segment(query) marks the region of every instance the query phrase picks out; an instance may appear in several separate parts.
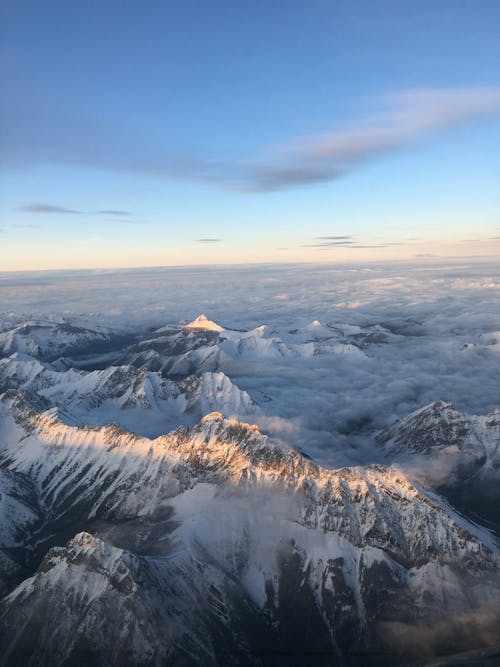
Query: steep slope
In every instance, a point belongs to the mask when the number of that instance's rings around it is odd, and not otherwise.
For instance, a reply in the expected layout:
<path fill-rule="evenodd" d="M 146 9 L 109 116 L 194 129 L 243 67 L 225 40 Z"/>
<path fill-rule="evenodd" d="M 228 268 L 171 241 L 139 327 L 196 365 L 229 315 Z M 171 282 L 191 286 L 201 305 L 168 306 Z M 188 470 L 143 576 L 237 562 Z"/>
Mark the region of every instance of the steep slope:
<path fill-rule="evenodd" d="M 80 354 L 92 351 L 102 351 L 119 342 L 126 338 L 103 328 L 89 329 L 66 322 L 51 322 L 43 320 L 34 320 L 20 324 L 0 333 L 0 356 L 8 356 L 15 352 L 26 354 L 42 359 L 52 360 L 62 355 L 70 355 L 77 352 Z"/>
<path fill-rule="evenodd" d="M 8 665 L 24 652 L 27 664 L 62 664 L 98 654 L 107 639 L 113 664 L 154 664 L 174 657 L 184 664 L 275 664 L 273 651 L 290 650 L 307 659 L 319 654 L 327 665 L 336 656 L 366 650 L 384 650 L 393 655 L 406 648 L 394 643 L 391 624 L 398 623 L 403 636 L 419 631 L 425 645 L 426 627 L 442 623 L 444 643 L 451 640 L 469 646 L 478 640 L 467 631 L 472 616 L 482 610 L 489 626 L 499 619 L 495 601 L 500 598 L 499 559 L 484 535 L 419 490 L 400 471 L 379 466 L 328 470 L 263 436 L 256 427 L 210 414 L 192 429 L 183 428 L 154 440 L 138 437 L 112 426 L 100 428 L 76 427 L 62 423 L 53 410 L 40 414 L 29 408 L 21 395 L 4 396 L 4 433 L 0 467 L 31 478 L 46 516 L 45 528 L 34 534 L 33 542 L 46 549 L 77 525 L 95 535 L 78 535 L 63 549 L 52 550 L 33 577 L 20 584 L 2 603 L 2 629 Z M 105 631 L 101 626 L 113 609 L 124 609 L 107 622 Z"/>
<path fill-rule="evenodd" d="M 47 555 L 35 576 L 25 582 L 1 603 L 0 638 L 5 649 L 3 664 L 46 665 L 63 664 L 152 665 L 161 664 L 184 665 L 213 665 L 224 664 L 253 665 L 261 663 L 251 646 L 272 647 L 271 627 L 263 621 L 238 584 L 206 559 L 201 552 L 189 558 L 144 558 L 113 546 L 88 533 L 79 533 L 63 548 L 54 548 Z M 8 630 L 14 630 L 15 642 L 5 634 Z"/>
<path fill-rule="evenodd" d="M 0 471 L 0 596 L 4 595 L 18 581 L 20 576 L 30 570 L 29 566 L 31 554 L 26 553 L 26 546 L 30 539 L 31 534 L 39 528 L 43 519 L 43 511 L 40 506 L 37 489 L 29 477 L 21 473 L 17 473 L 3 467 Z"/>
<path fill-rule="evenodd" d="M 188 324 L 183 327 L 184 331 L 198 330 L 222 332 L 224 329 L 222 326 L 210 320 L 203 314 L 194 319 L 195 320 Z"/>
<path fill-rule="evenodd" d="M 389 460 L 396 461 L 406 469 L 437 489 L 462 511 L 472 518 L 480 520 L 500 532 L 500 519 L 496 504 L 500 499 L 500 409 L 483 416 L 468 415 L 455 409 L 449 404 L 438 401 L 412 413 L 403 419 L 398 420 L 377 436 L 377 441 L 383 448 Z"/>
<path fill-rule="evenodd" d="M 12 389 L 23 389 L 37 395 L 45 407 L 56 407 L 64 413 L 65 420 L 75 424 L 101 425 L 113 421 L 130 430 L 150 436 L 158 434 L 182 424 L 195 424 L 206 413 L 218 410 L 230 415 L 244 417 L 257 412 L 257 407 L 247 393 L 241 390 L 223 373 L 204 373 L 177 381 L 170 380 L 156 373 L 132 366 L 112 366 L 103 370 L 88 372 L 71 368 L 65 371 L 55 371 L 51 365 L 26 355 L 16 353 L 0 361 L 0 392 Z"/>

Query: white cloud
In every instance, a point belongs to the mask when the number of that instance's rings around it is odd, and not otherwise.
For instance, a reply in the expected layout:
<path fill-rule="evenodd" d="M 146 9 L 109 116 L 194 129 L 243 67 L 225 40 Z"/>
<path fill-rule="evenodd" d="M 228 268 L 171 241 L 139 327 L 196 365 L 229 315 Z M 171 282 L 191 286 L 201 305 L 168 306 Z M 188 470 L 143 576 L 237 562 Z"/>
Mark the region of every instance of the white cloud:
<path fill-rule="evenodd" d="M 363 266 L 276 266 L 272 267 L 153 269 L 141 270 L 0 274 L 0 320 L 4 328 L 34 314 L 75 317 L 76 322 L 109 324 L 122 329 L 138 331 L 170 322 L 190 321 L 204 311 L 214 321 L 236 329 L 250 329 L 264 322 L 285 340 L 294 340 L 293 329 L 310 324 L 314 320 L 331 324 L 346 332 L 379 324 L 389 332 L 387 343 L 370 342 L 363 349 L 365 355 L 325 354 L 300 359 L 280 358 L 259 363 L 237 360 L 224 370 L 262 405 L 266 419 L 261 422 L 266 429 L 295 446 L 299 446 L 330 465 L 377 457 L 372 435 L 393 420 L 437 399 L 452 402 L 456 407 L 472 414 L 486 413 L 498 406 L 500 379 L 498 372 L 498 346 L 491 343 L 499 329 L 497 291 L 490 286 L 499 282 L 498 267 L 491 264 L 394 265 L 380 266 L 371 264 L 367 272 Z M 276 299 L 275 295 L 287 294 L 289 299 Z M 349 342 L 360 343 L 354 336 Z"/>
<path fill-rule="evenodd" d="M 438 89 L 421 89 L 396 92 L 382 99 L 381 110 L 341 129 L 293 142 L 267 163 L 254 169 L 254 184 L 250 186 L 257 190 L 271 190 L 317 182 L 334 180 L 364 163 L 386 153 L 408 147 L 436 132 L 484 116 L 500 114 L 500 87 L 484 88 Z"/>

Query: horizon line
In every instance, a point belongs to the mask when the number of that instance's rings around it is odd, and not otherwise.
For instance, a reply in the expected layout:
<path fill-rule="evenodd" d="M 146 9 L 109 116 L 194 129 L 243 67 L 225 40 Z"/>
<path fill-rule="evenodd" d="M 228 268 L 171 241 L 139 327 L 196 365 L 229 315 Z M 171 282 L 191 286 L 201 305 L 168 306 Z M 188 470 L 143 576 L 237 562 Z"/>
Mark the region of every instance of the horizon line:
<path fill-rule="evenodd" d="M 47 268 L 24 269 L 0 269 L 0 274 L 27 273 L 88 272 L 99 271 L 114 272 L 153 269 L 231 268 L 258 266 L 312 266 L 332 264 L 352 266 L 370 264 L 384 265 L 389 264 L 400 264 L 415 265 L 439 263 L 443 264 L 447 263 L 451 264 L 466 260 L 471 262 L 488 263 L 500 261 L 500 256 L 488 255 L 457 255 L 451 256 L 420 257 L 399 259 L 398 258 L 368 259 L 355 261 L 341 260 L 327 260 L 305 261 L 245 262 L 219 262 L 211 263 L 136 265 L 111 267 L 111 266 Z"/>

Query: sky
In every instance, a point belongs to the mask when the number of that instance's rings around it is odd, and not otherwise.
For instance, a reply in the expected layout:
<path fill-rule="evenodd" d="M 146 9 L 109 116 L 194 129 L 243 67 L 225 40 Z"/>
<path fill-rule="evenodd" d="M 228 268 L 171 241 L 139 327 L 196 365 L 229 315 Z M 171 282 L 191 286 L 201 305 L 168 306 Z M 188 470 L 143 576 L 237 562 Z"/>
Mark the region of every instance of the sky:
<path fill-rule="evenodd" d="M 500 247 L 500 3 L 496 0 L 306 0 L 238 2 L 90 0 L 86 2 L 3 0 L 0 10 L 0 134 L 1 156 L 0 207 L 0 270 L 12 270 L 283 262 L 345 262 L 393 260 L 499 259 Z"/>

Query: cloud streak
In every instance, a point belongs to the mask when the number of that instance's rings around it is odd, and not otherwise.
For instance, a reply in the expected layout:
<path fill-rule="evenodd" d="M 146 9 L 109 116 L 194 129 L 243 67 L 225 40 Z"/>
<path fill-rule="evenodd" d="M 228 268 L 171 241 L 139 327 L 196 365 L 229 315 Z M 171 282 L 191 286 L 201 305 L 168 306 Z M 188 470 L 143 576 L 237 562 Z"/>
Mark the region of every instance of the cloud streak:
<path fill-rule="evenodd" d="M 222 239 L 218 238 L 199 238 L 201 239 L 196 239 L 196 242 L 199 243 L 209 244 L 214 243 L 218 243 L 222 242 Z"/>
<path fill-rule="evenodd" d="M 467 89 L 424 89 L 403 91 L 384 97 L 380 111 L 342 129 L 295 142 L 281 151 L 283 156 L 267 165 L 256 168 L 253 173 L 254 178 L 253 189 L 257 191 L 268 191 L 334 180 L 370 161 L 389 153 L 410 147 L 427 138 L 434 133 L 471 121 L 483 116 L 500 114 L 500 87 Z"/>
<path fill-rule="evenodd" d="M 315 237 L 319 242 L 317 243 L 303 244 L 299 247 L 312 248 L 343 248 L 353 249 L 382 248 L 397 245 L 404 245 L 403 243 L 395 242 L 369 243 L 357 241 L 353 236 L 323 236 Z"/>
<path fill-rule="evenodd" d="M 64 214 L 77 215 L 81 214 L 94 215 L 104 215 L 116 218 L 123 217 L 128 218 L 133 215 L 128 211 L 113 209 L 90 212 L 75 209 L 60 205 L 41 203 L 32 203 L 25 205 L 21 205 L 17 207 L 17 210 L 30 213 L 39 214 Z M 124 220 L 118 220 L 116 221 L 129 223 L 133 221 L 128 219 Z"/>
<path fill-rule="evenodd" d="M 30 204 L 17 207 L 17 211 L 18 210 L 31 213 L 42 214 L 79 214 L 82 212 L 77 210 L 58 205 L 47 204 L 39 203 Z"/>
<path fill-rule="evenodd" d="M 100 121 L 84 115 L 63 101 L 42 99 L 42 104 L 37 104 L 36 96 L 19 95 L 16 103 L 15 90 L 3 110 L 2 123 L 5 128 L 2 147 L 6 163 L 47 162 L 90 166 L 169 179 L 177 179 L 200 182 L 247 193 L 259 193 L 283 190 L 334 181 L 370 162 L 380 159 L 393 152 L 408 149 L 448 129 L 483 117 L 500 115 L 500 87 L 445 89 L 417 89 L 397 91 L 374 101 L 371 111 L 357 121 L 322 134 L 291 140 L 285 146 L 269 149 L 265 158 L 238 162 L 209 158 L 201 153 L 188 154 L 162 144 L 161 139 L 121 132 L 115 127 L 104 127 Z M 24 210 L 41 213 L 76 213 L 71 208 L 34 204 Z M 129 215 L 126 211 L 110 209 L 98 213 L 112 215 Z"/>
<path fill-rule="evenodd" d="M 106 215 L 122 217 L 127 217 L 132 215 L 129 211 L 110 209 L 111 210 L 101 210 L 97 211 L 97 214 L 102 215 Z"/>

